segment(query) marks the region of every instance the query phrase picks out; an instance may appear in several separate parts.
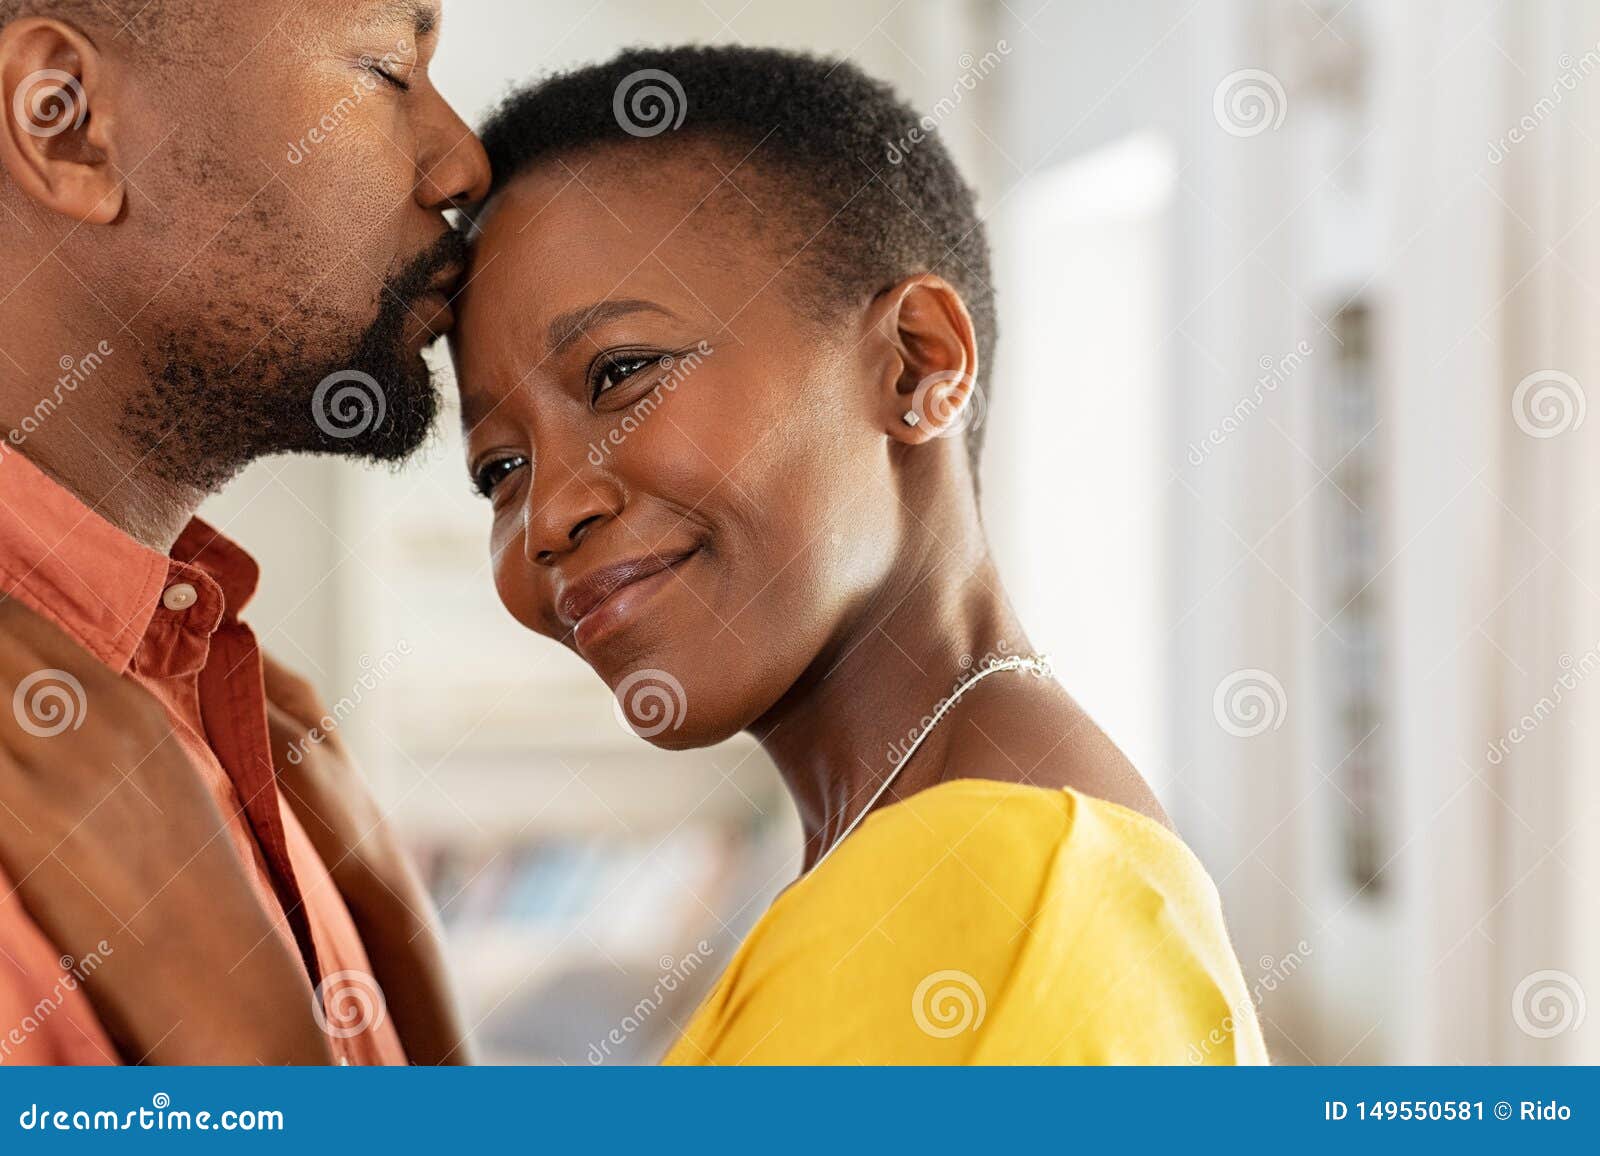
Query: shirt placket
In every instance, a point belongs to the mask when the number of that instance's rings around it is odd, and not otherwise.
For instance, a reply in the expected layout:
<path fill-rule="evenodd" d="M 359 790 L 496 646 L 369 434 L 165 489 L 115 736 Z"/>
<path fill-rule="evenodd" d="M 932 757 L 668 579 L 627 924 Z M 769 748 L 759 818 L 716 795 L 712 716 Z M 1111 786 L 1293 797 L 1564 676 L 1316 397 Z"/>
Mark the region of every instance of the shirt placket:
<path fill-rule="evenodd" d="M 225 613 L 223 590 L 206 574 L 175 562 L 162 599 L 163 608 L 177 618 L 179 628 L 170 640 L 169 662 L 194 670 L 204 737 L 240 799 L 248 825 L 267 865 L 271 884 L 313 987 L 320 984 L 322 974 L 309 919 L 289 852 L 271 750 L 259 648 L 252 630 Z"/>

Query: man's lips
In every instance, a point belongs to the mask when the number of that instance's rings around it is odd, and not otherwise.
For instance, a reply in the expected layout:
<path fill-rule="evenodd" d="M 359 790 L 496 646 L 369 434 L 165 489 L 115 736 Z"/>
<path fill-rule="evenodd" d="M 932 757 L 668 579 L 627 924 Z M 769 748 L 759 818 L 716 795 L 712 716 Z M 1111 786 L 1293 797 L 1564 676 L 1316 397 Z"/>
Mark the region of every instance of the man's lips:
<path fill-rule="evenodd" d="M 452 265 L 438 274 L 428 285 L 429 291 L 451 299 L 462 286 L 462 282 L 465 275 L 465 267 L 460 265 Z"/>
<path fill-rule="evenodd" d="M 655 553 L 600 567 L 565 585 L 556 598 L 555 607 L 560 619 L 568 628 L 577 628 L 594 612 L 620 592 L 664 572 L 686 560 L 699 550 L 698 546 L 670 553 Z"/>
<path fill-rule="evenodd" d="M 413 302 L 410 311 L 421 323 L 424 329 L 433 337 L 445 336 L 453 329 L 455 321 L 453 302 L 460 288 L 465 271 L 463 266 L 453 265 L 438 274 L 423 292 Z"/>
<path fill-rule="evenodd" d="M 431 290 L 417 299 L 411 311 L 420 321 L 423 329 L 434 338 L 445 336 L 454 328 L 455 318 L 451 297 L 445 291 Z"/>

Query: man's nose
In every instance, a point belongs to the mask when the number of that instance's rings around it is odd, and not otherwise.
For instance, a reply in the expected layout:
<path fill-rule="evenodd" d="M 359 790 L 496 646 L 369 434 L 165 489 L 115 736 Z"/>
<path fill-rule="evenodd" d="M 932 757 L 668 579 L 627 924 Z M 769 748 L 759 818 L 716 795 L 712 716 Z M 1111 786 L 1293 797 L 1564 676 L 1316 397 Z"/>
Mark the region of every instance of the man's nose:
<path fill-rule="evenodd" d="M 436 106 L 419 136 L 424 144 L 419 160 L 420 172 L 417 189 L 417 200 L 426 208 L 441 210 L 471 204 L 484 198 L 490 189 L 491 173 L 488 157 L 477 136 L 442 97 L 437 97 Z"/>

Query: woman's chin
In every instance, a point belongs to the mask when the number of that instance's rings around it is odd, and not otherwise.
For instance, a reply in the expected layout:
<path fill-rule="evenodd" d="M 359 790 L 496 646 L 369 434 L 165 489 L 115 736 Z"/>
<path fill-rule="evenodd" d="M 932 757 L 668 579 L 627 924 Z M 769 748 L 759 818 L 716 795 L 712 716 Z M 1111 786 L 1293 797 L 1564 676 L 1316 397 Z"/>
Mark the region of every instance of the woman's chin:
<path fill-rule="evenodd" d="M 692 730 L 686 728 L 680 731 L 672 731 L 646 738 L 645 741 L 660 749 L 670 751 L 681 751 L 696 750 L 714 746 L 731 738 L 739 732 L 735 729 L 703 732 L 698 729 Z"/>
<path fill-rule="evenodd" d="M 611 663 L 590 665 L 611 690 L 616 721 L 638 737 L 663 750 L 694 750 L 718 745 L 751 728 L 779 702 L 798 674 L 790 674 L 788 663 L 754 666 L 747 662 L 748 650 L 733 643 L 678 642 L 634 650 Z M 796 654 L 793 665 L 797 672 L 805 669 L 804 657 Z"/>
<path fill-rule="evenodd" d="M 688 750 L 708 747 L 729 739 L 742 728 L 739 720 L 722 717 L 722 712 L 715 710 L 716 695 L 699 689 L 694 680 L 683 681 L 665 666 L 639 666 L 614 679 L 602 673 L 612 692 L 614 713 L 618 724 L 638 737 L 663 750 Z"/>

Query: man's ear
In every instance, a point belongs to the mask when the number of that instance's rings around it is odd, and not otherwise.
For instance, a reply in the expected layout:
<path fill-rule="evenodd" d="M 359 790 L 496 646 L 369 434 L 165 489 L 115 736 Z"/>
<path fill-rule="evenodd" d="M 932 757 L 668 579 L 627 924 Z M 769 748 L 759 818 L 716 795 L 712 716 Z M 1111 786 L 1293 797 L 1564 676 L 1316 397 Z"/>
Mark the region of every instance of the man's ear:
<path fill-rule="evenodd" d="M 115 220 L 122 209 L 125 191 L 112 144 L 116 117 L 104 59 L 92 42 L 81 32 L 61 20 L 40 17 L 15 20 L 0 32 L 0 166 L 23 194 L 46 209 L 79 222 L 105 224 Z"/>
<path fill-rule="evenodd" d="M 883 394 L 885 431 L 897 441 L 917 446 L 939 437 L 955 436 L 968 428 L 977 404 L 977 354 L 973 321 L 957 289 L 938 275 L 924 274 L 904 280 L 883 293 L 874 303 L 878 331 L 894 352 L 886 368 Z"/>

